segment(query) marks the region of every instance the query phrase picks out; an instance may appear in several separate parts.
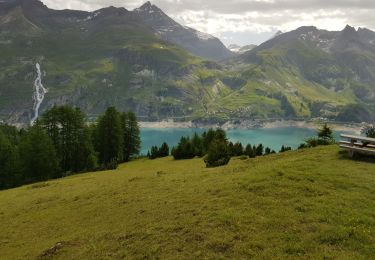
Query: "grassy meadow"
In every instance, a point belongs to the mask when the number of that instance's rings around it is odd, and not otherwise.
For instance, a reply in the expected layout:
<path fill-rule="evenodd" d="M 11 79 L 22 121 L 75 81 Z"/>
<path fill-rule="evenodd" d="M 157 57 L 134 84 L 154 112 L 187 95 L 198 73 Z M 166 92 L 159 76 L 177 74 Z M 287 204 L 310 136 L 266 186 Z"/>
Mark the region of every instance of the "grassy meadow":
<path fill-rule="evenodd" d="M 83 174 L 0 192 L 0 259 L 185 259 L 244 259 L 253 258 L 268 259 L 272 258 L 319 259 L 372 259 L 375 253 L 375 160 L 351 160 L 335 146 L 331 146 L 290 152 L 253 159 L 234 158 L 227 166 L 207 170 L 202 159 L 175 161 L 170 157 L 154 160 L 142 159 L 121 165 L 118 170 Z"/>

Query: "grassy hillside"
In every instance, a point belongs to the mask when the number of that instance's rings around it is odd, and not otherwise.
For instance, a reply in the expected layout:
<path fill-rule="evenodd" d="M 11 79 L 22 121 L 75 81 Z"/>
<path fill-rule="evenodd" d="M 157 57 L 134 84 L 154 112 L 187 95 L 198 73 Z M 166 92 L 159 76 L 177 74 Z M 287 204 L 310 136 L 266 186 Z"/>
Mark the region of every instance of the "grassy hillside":
<path fill-rule="evenodd" d="M 153 161 L 141 160 L 122 165 L 118 170 L 85 174 L 0 192 L 0 246 L 1 258 L 8 259 L 34 258 L 39 256 L 56 259 L 83 258 L 97 259 L 150 258 L 175 259 L 207 258 L 211 259 L 226 258 L 314 258 L 343 258 L 360 259 L 371 258 L 375 253 L 375 161 L 354 161 L 341 154 L 336 146 L 287 153 L 270 157 L 245 160 L 233 159 L 227 167 L 206 169 L 201 159 L 178 161 L 167 158 Z"/>

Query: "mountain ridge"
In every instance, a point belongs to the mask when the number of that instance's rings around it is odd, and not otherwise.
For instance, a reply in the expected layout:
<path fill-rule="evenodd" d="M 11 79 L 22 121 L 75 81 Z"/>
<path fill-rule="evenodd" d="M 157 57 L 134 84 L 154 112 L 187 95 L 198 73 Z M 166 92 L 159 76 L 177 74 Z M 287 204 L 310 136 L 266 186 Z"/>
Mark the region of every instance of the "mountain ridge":
<path fill-rule="evenodd" d="M 49 90 L 41 107 L 42 111 L 54 105 L 70 104 L 79 107 L 92 117 L 103 112 L 107 106 L 113 105 L 122 110 L 133 110 L 141 120 L 159 120 L 174 118 L 182 120 L 225 121 L 233 119 L 302 118 L 322 117 L 334 120 L 362 122 L 374 120 L 375 102 L 375 33 L 365 28 L 353 29 L 348 27 L 342 31 L 331 32 L 311 26 L 305 26 L 289 32 L 281 33 L 251 50 L 218 62 L 196 56 L 177 43 L 175 38 L 197 40 L 199 44 L 212 38 L 203 34 L 200 40 L 197 31 L 178 24 L 150 2 L 132 11 L 123 8 L 107 7 L 92 12 L 50 9 L 37 0 L 14 0 L 0 3 L 7 11 L 0 14 L 0 113 L 0 119 L 11 123 L 28 122 L 33 114 L 33 83 L 36 77 L 35 63 L 40 63 L 43 76 L 43 83 Z M 173 28 L 161 35 L 156 30 Z M 34 8 L 25 8 L 30 4 Z"/>

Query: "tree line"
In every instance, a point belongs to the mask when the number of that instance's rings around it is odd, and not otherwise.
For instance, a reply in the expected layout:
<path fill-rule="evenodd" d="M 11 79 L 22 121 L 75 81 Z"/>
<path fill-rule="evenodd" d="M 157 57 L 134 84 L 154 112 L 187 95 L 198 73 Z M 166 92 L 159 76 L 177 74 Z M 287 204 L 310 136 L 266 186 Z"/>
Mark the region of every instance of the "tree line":
<path fill-rule="evenodd" d="M 119 112 L 113 107 L 109 107 L 103 115 L 99 117 L 95 123 L 87 125 L 86 116 L 80 109 L 68 106 L 52 107 L 42 115 L 34 125 L 26 129 L 19 129 L 6 125 L 0 125 L 0 189 L 10 188 L 30 183 L 52 179 L 83 172 L 106 169 L 114 169 L 120 163 L 129 161 L 133 157 L 138 155 L 140 151 L 140 132 L 136 116 L 131 112 Z"/>
<path fill-rule="evenodd" d="M 225 131 L 221 129 L 209 129 L 209 130 L 200 135 L 196 133 L 191 137 L 187 136 L 181 138 L 177 146 L 173 147 L 171 151 L 171 154 L 175 160 L 190 159 L 197 157 L 203 158 L 207 167 L 215 167 L 225 165 L 229 163 L 231 157 L 246 156 L 249 158 L 254 158 L 258 156 L 266 156 L 277 152 L 262 144 L 254 145 L 248 144 L 245 146 L 240 142 L 233 143 L 229 141 Z M 305 142 L 300 145 L 298 149 L 303 149 L 313 147 L 320 145 L 328 145 L 333 144 L 336 142 L 334 138 L 332 129 L 325 123 L 317 132 L 317 136 L 306 139 Z M 161 157 L 165 157 L 169 155 L 169 146 L 165 143 L 159 148 L 156 146 L 152 147 L 147 156 L 151 159 L 155 159 Z M 293 150 L 290 146 L 283 145 L 279 151 L 281 153 Z M 369 134 L 372 130 L 368 130 Z"/>
<path fill-rule="evenodd" d="M 181 137 L 178 144 L 171 149 L 171 154 L 175 160 L 190 159 L 197 157 L 204 158 L 207 167 L 214 167 L 224 165 L 229 162 L 231 157 L 240 156 L 247 156 L 251 158 L 272 154 L 277 152 L 266 146 L 265 148 L 263 144 L 254 145 L 248 144 L 245 146 L 239 142 L 234 143 L 229 141 L 225 131 L 221 129 L 210 129 L 204 132 L 200 135 L 196 133 L 191 137 L 187 136 Z M 153 159 L 168 156 L 169 154 L 169 147 L 165 142 L 161 147 L 153 146 L 148 153 L 148 158 Z M 291 148 L 284 145 L 280 151 L 280 152 L 289 151 Z"/>

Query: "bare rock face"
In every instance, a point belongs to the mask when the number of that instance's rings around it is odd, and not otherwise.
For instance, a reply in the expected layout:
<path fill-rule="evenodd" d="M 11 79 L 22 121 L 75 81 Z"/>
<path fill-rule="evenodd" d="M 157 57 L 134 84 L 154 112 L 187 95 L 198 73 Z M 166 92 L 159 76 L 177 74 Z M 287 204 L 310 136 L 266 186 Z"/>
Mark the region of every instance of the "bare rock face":
<path fill-rule="evenodd" d="M 213 36 L 179 24 L 168 16 L 159 8 L 149 2 L 147 2 L 139 8 L 135 9 L 134 12 L 139 15 L 144 22 L 154 29 L 155 33 L 164 40 L 178 45 L 182 47 L 186 50 L 198 56 L 208 59 L 217 61 L 233 57 L 233 53 L 226 48 L 220 40 Z"/>

